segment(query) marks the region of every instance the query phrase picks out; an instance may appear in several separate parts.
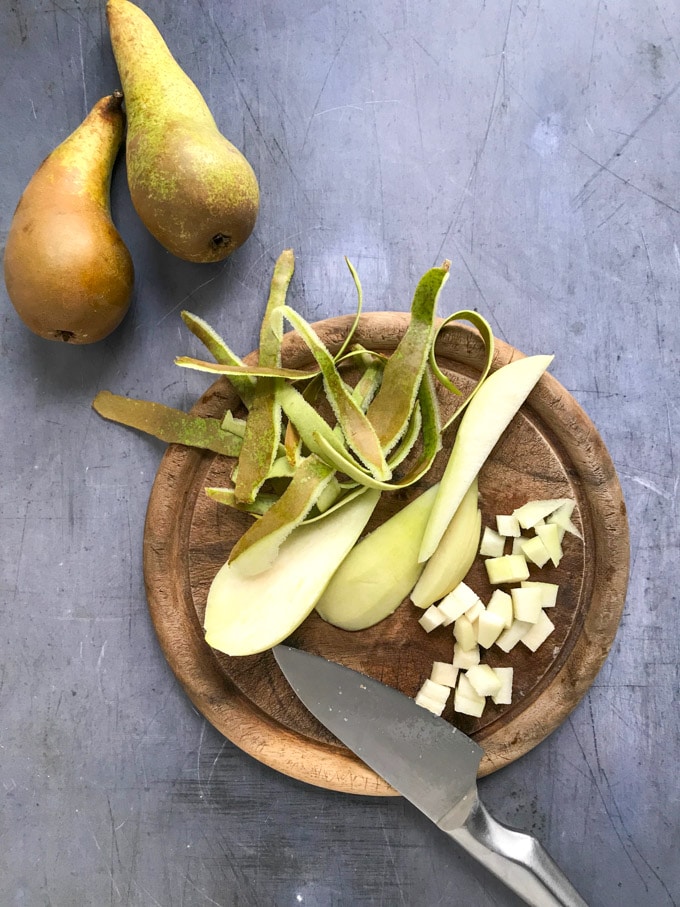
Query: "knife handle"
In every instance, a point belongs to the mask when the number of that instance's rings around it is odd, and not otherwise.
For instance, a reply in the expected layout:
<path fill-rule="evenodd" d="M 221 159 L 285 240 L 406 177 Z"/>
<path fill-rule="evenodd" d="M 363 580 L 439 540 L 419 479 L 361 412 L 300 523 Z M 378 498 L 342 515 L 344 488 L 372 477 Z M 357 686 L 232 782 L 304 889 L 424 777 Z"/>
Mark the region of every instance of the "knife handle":
<path fill-rule="evenodd" d="M 477 799 L 465 823 L 456 827 L 447 829 L 446 817 L 436 824 L 532 907 L 588 907 L 536 838 L 531 835 L 513 830 L 494 819 Z"/>

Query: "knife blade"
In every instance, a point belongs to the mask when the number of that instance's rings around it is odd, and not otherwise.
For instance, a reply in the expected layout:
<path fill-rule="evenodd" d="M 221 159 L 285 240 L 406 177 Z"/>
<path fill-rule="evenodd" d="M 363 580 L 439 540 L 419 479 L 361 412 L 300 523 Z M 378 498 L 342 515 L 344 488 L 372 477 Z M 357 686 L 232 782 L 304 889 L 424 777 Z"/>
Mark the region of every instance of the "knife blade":
<path fill-rule="evenodd" d="M 358 672 L 315 655 L 280 644 L 273 651 L 280 668 L 296 694 L 311 713 L 346 746 L 449 836 L 533 907 L 588 907 L 535 837 L 506 827 L 489 814 L 479 799 L 476 778 L 483 751 L 473 740 L 443 719 L 431 714 L 399 691 Z"/>

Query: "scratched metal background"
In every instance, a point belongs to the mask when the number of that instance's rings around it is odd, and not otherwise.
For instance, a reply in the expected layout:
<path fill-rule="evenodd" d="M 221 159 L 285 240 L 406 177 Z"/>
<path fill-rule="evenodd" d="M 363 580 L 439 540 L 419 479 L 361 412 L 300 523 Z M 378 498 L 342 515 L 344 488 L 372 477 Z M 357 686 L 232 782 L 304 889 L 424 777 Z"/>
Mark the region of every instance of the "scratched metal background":
<path fill-rule="evenodd" d="M 117 333 L 90 349 L 41 342 L 22 327 L 1 290 L 0 579 L 0 904 L 13 907 L 133 905 L 137 907 L 353 907 L 357 905 L 517 905 L 518 901 L 452 847 L 415 809 L 397 799 L 369 800 L 328 793 L 279 776 L 224 741 L 188 703 L 159 652 L 146 609 L 141 570 L 141 544 L 146 501 L 163 446 L 99 421 L 89 406 L 99 388 L 189 407 L 205 385 L 201 376 L 172 367 L 173 355 L 196 350 L 178 318 L 183 306 L 209 319 L 243 355 L 254 347 L 272 264 L 283 247 L 294 246 L 298 260 L 292 302 L 310 319 L 352 310 L 353 291 L 342 257 L 348 254 L 363 279 L 368 308 L 406 310 L 419 273 L 448 256 L 454 262 L 441 313 L 473 305 L 489 317 L 498 335 L 528 353 L 556 352 L 553 372 L 587 409 L 610 447 L 627 497 L 632 535 L 631 591 L 615 648 L 588 695 L 565 724 L 534 752 L 481 784 L 484 799 L 499 819 L 536 831 L 591 905 L 674 905 L 680 901 L 678 504 L 680 212 L 680 8 L 676 1 L 404 0 L 221 2 L 143 0 L 181 63 L 200 86 L 224 131 L 249 157 L 261 181 L 263 208 L 253 237 L 229 262 L 214 266 L 189 265 L 169 256 L 145 233 L 129 203 L 122 162 L 113 183 L 113 212 L 136 261 L 135 306 Z M 0 232 L 3 244 L 17 199 L 40 160 L 77 125 L 94 101 L 118 86 L 101 1 L 7 0 L 0 5 Z"/>

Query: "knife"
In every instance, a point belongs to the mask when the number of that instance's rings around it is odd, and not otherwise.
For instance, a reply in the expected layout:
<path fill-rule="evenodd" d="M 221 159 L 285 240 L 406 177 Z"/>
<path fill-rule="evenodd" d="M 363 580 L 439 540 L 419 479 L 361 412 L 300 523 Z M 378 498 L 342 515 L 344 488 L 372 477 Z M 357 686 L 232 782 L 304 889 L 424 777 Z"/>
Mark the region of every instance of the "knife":
<path fill-rule="evenodd" d="M 277 645 L 273 651 L 280 668 L 294 691 L 310 712 L 344 744 L 389 784 L 418 808 L 445 833 L 474 857 L 532 907 L 588 907 L 537 840 L 531 835 L 513 830 L 497 821 L 488 813 L 478 797 L 476 779 L 483 750 L 473 740 L 441 718 L 434 715 L 400 692 L 360 673 L 320 657 L 283 645 Z"/>

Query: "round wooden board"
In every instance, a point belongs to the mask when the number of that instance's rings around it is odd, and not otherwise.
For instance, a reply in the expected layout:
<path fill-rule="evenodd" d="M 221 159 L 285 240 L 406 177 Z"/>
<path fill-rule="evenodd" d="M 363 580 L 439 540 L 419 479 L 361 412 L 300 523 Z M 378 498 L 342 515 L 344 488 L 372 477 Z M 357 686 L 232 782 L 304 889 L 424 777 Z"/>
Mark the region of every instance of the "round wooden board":
<path fill-rule="evenodd" d="M 485 750 L 479 775 L 497 770 L 532 749 L 566 718 L 590 686 L 611 647 L 624 605 L 628 577 L 629 543 L 625 506 L 613 463 L 594 425 L 572 397 L 553 377 L 546 373 L 510 425 L 480 473 L 479 486 L 483 525 L 494 525 L 497 513 L 507 513 L 531 499 L 573 497 L 577 503 L 573 519 L 583 533 L 583 542 L 571 535 L 564 536 L 564 556 L 558 567 L 532 568 L 533 577 L 560 584 L 558 604 L 551 614 L 556 630 L 535 654 L 520 645 L 507 655 L 494 647 L 484 655 L 488 664 L 514 666 L 514 698 L 512 706 L 487 705 L 481 720 L 453 714 L 452 697 L 443 716 L 472 736 Z M 151 616 L 165 657 L 196 708 L 228 739 L 262 762 L 287 775 L 328 789 L 361 794 L 388 795 L 395 791 L 337 741 L 305 710 L 281 674 L 271 653 L 234 659 L 210 649 L 203 639 L 202 624 L 209 584 L 251 518 L 211 501 L 204 493 L 205 486 L 227 484 L 232 462 L 211 453 L 172 444 L 162 459 L 150 496 L 144 538 L 144 575 Z M 389 619 L 368 630 L 353 633 L 332 628 L 313 613 L 289 640 L 292 644 L 355 668 L 413 696 L 436 660 L 451 661 L 453 641 L 450 628 L 426 634 L 416 622 L 420 612 L 407 599 Z M 461 387 L 469 387 L 483 365 L 484 347 L 475 331 L 455 324 L 441 333 L 437 360 Z M 390 353 L 404 332 L 409 315 L 386 312 L 362 316 L 356 339 L 366 347 Z M 383 495 L 368 531 L 441 476 L 456 427 L 445 435 L 443 449 L 426 479 L 415 488 Z M 226 379 L 219 379 L 203 396 L 193 411 L 218 417 L 240 404 Z M 314 325 L 329 348 L 337 350 L 353 319 L 345 316 Z M 310 353 L 296 334 L 288 334 L 284 343 L 284 364 L 297 368 L 311 365 Z M 485 601 L 492 592 L 480 557 L 466 580 Z M 494 369 L 523 355 L 508 345 L 496 340 Z M 451 407 L 451 395 L 442 390 L 444 407 Z"/>

